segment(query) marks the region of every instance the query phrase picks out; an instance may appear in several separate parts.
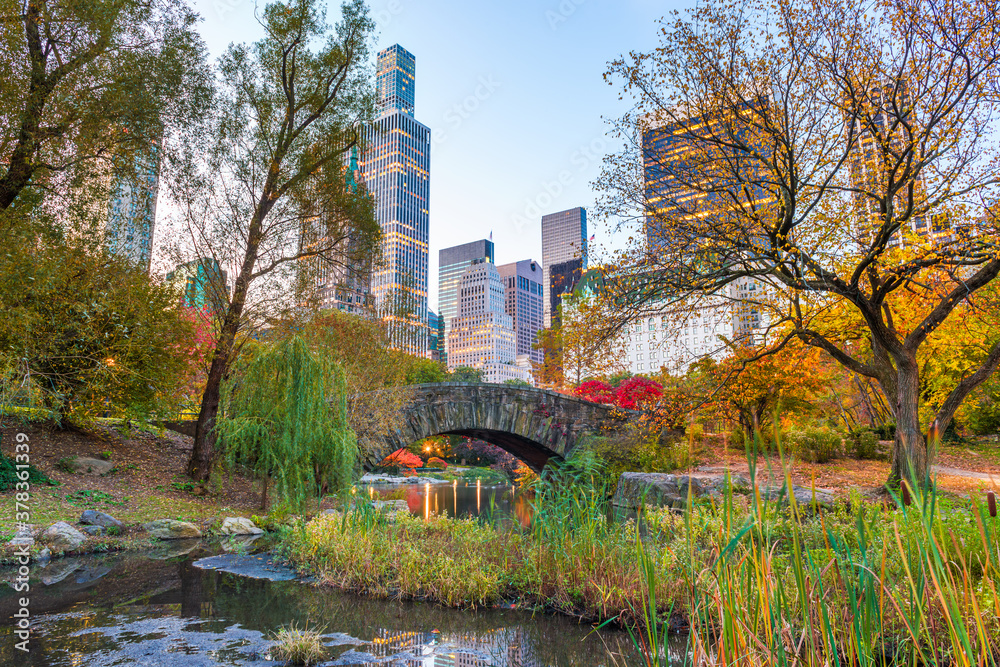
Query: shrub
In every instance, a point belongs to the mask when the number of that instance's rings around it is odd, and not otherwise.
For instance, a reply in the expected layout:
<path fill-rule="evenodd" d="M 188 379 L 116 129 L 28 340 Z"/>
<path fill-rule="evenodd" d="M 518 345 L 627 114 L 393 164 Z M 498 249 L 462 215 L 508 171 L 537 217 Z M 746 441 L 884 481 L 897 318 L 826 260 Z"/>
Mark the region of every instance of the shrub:
<path fill-rule="evenodd" d="M 879 425 L 873 427 L 872 430 L 875 433 L 879 440 L 894 440 L 896 432 L 896 425 L 892 422 Z"/>
<path fill-rule="evenodd" d="M 272 657 L 283 662 L 299 665 L 312 665 L 317 664 L 326 658 L 326 651 L 323 641 L 322 631 L 298 628 L 293 621 L 288 627 L 279 629 L 274 636 L 276 644 L 271 650 Z"/>
<path fill-rule="evenodd" d="M 849 455 L 858 460 L 877 460 L 884 459 L 885 455 L 880 449 L 878 445 L 879 439 L 875 432 L 869 428 L 862 427 L 850 431 L 848 439 Z"/>
<path fill-rule="evenodd" d="M 427 467 L 436 468 L 446 469 L 448 465 L 444 460 L 438 457 L 432 457 L 427 460 Z"/>
<path fill-rule="evenodd" d="M 400 449 L 392 453 L 382 461 L 381 466 L 389 468 L 406 468 L 412 469 L 424 466 L 420 457 L 404 449 Z"/>
<path fill-rule="evenodd" d="M 56 483 L 34 466 L 30 464 L 26 470 L 27 475 L 24 479 L 25 468 L 19 471 L 16 467 L 15 461 L 0 454 L 0 492 L 15 488 L 16 484 L 21 481 L 26 481 L 32 484 L 41 485 L 39 484 L 56 485 Z"/>
<path fill-rule="evenodd" d="M 824 463 L 836 458 L 841 454 L 842 440 L 840 433 L 829 427 L 807 427 L 801 430 L 791 431 L 785 435 L 793 453 L 802 460 L 817 463 Z"/>

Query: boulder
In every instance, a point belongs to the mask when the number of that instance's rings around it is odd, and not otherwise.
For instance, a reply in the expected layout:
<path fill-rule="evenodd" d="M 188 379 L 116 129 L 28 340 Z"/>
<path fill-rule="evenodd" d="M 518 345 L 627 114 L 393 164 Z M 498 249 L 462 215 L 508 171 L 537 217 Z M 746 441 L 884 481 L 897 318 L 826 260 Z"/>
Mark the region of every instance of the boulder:
<path fill-rule="evenodd" d="M 166 560 L 187 555 L 203 547 L 203 542 L 199 539 L 175 539 L 153 548 L 147 552 L 147 557 L 152 560 Z"/>
<path fill-rule="evenodd" d="M 641 506 L 664 506 L 678 508 L 686 507 L 689 495 L 695 498 L 706 496 L 721 497 L 724 493 L 727 483 L 726 474 L 677 474 L 625 472 L 620 477 L 612 502 L 618 508 L 635 509 Z M 728 482 L 734 490 L 749 488 L 749 482 L 741 475 L 731 475 Z"/>
<path fill-rule="evenodd" d="M 120 529 L 124 529 L 124 524 L 119 520 L 108 514 L 92 509 L 88 509 L 83 512 L 80 517 L 78 523 L 105 528 L 114 527 Z"/>
<path fill-rule="evenodd" d="M 49 563 L 51 556 L 50 550 L 46 547 L 39 552 L 35 558 L 35 562 L 41 567 L 43 568 Z"/>
<path fill-rule="evenodd" d="M 103 527 L 95 525 L 84 525 L 79 529 L 83 532 L 91 536 L 101 536 L 105 534 L 105 530 Z"/>
<path fill-rule="evenodd" d="M 75 473 L 84 474 L 104 475 L 116 466 L 113 462 L 99 459 L 78 456 L 72 458 L 68 461 L 70 469 Z"/>
<path fill-rule="evenodd" d="M 20 546 L 26 546 L 30 547 L 34 545 L 34 541 L 33 533 L 30 526 L 26 526 L 17 530 L 14 537 L 8 543 L 8 545 L 17 547 Z"/>
<path fill-rule="evenodd" d="M 223 522 L 220 531 L 224 535 L 236 536 L 249 535 L 262 535 L 264 531 L 258 527 L 249 519 L 241 517 L 226 517 Z"/>
<path fill-rule="evenodd" d="M 83 566 L 83 560 L 79 558 L 74 557 L 70 558 L 60 559 L 49 564 L 40 573 L 39 578 L 45 586 L 50 586 L 59 583 L 78 570 Z"/>
<path fill-rule="evenodd" d="M 832 493 L 818 489 L 814 490 L 792 484 L 792 495 L 800 508 L 811 509 L 816 505 L 827 510 L 834 505 L 836 498 Z M 789 504 L 785 485 L 764 488 L 761 494 L 763 498 L 774 501 L 778 501 L 785 505 Z"/>
<path fill-rule="evenodd" d="M 76 549 L 84 543 L 87 539 L 85 535 L 66 522 L 58 522 L 45 529 L 39 536 L 38 541 L 48 546 L 53 550 L 60 551 L 66 551 Z"/>
<path fill-rule="evenodd" d="M 191 523 L 177 520 L 165 519 L 161 519 L 144 524 L 145 530 L 153 537 L 164 540 L 183 539 L 200 538 L 202 534 L 198 527 Z"/>
<path fill-rule="evenodd" d="M 260 534 L 247 534 L 227 537 L 220 540 L 220 545 L 224 552 L 247 552 L 254 541 L 259 539 L 263 536 Z"/>

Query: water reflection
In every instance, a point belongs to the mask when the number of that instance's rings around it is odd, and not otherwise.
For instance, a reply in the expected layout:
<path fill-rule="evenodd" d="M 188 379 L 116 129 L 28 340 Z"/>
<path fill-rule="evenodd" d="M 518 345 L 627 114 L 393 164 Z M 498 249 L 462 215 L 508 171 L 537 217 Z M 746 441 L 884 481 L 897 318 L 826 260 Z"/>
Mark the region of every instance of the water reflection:
<path fill-rule="evenodd" d="M 18 594 L 5 585 L 0 596 L 0 665 L 66 666 L 71 665 L 274 665 L 266 658 L 272 631 L 291 622 L 323 627 L 332 665 L 380 664 L 431 667 L 501 667 L 609 665 L 607 646 L 619 653 L 628 649 L 628 638 L 619 633 L 597 633 L 566 618 L 527 614 L 506 608 L 471 612 L 446 609 L 430 604 L 372 600 L 292 581 L 269 581 L 197 568 L 194 560 L 216 553 L 201 546 L 186 555 L 167 560 L 155 560 L 136 554 L 89 557 L 51 563 L 50 568 L 59 563 L 61 578 L 50 585 L 43 583 L 46 569 L 35 568 L 31 574 L 32 652 L 28 656 L 15 649 L 10 619 L 17 607 Z M 452 488 L 451 509 L 459 507 L 458 490 Z M 9 582 L 14 572 L 4 571 L 0 575 Z"/>
<path fill-rule="evenodd" d="M 513 518 L 526 527 L 531 523 L 531 495 L 519 492 L 512 486 L 483 486 L 479 480 L 473 483 L 455 481 L 448 484 L 417 484 L 401 486 L 381 485 L 370 485 L 367 492 L 373 500 L 405 500 L 412 515 L 427 518 L 437 516 L 446 516 L 454 518 L 471 518 L 490 516 L 503 520 Z"/>

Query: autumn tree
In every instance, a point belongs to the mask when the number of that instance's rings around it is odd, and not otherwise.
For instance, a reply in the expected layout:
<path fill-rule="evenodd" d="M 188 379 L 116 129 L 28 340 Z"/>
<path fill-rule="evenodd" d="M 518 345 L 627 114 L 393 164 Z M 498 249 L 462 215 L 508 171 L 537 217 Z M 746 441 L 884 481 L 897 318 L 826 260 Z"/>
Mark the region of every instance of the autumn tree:
<path fill-rule="evenodd" d="M 348 174 L 351 151 L 361 147 L 362 126 L 373 117 L 372 77 L 368 62 L 370 38 L 374 25 L 362 0 L 350 0 L 341 7 L 341 19 L 334 29 L 327 26 L 319 0 L 292 0 L 268 3 L 259 16 L 266 36 L 252 45 L 232 45 L 220 60 L 216 106 L 206 122 L 206 145 L 192 146 L 199 157 L 192 168 L 178 177 L 171 192 L 196 253 L 233 269 L 234 285 L 221 323 L 200 409 L 194 446 L 187 472 L 197 480 L 209 476 L 214 450 L 214 425 L 219 408 L 220 388 L 241 337 L 252 327 L 293 309 L 295 270 L 314 258 L 347 268 L 370 262 L 379 245 L 380 229 L 374 217 L 371 197 Z"/>
<path fill-rule="evenodd" d="M 204 48 L 195 28 L 197 15 L 181 0 L 3 0 L 0 4 L 0 42 L 4 56 L 0 60 L 0 231 L 21 219 L 2 214 L 15 204 L 25 212 L 45 197 L 58 196 L 66 204 L 67 181 L 58 178 L 80 169 L 97 168 L 113 169 L 126 178 L 141 156 L 147 156 L 154 144 L 162 157 L 164 139 L 187 131 L 204 110 L 211 88 L 211 79 L 204 61 Z"/>
<path fill-rule="evenodd" d="M 613 62 L 608 76 L 620 76 L 637 105 L 616 127 L 628 147 L 608 160 L 601 178 L 602 213 L 644 228 L 643 238 L 620 257 L 615 268 L 621 301 L 638 310 L 653 302 L 722 294 L 732 298 L 738 324 L 749 324 L 763 356 L 796 340 L 821 348 L 849 370 L 876 382 L 889 399 L 897 426 L 891 478 L 926 478 L 928 451 L 919 420 L 921 348 L 963 303 L 1000 275 L 995 202 L 998 178 L 992 118 L 996 112 L 1000 17 L 992 1 L 928 3 L 917 0 L 782 2 L 708 0 L 685 16 L 664 21 L 660 48 Z M 943 405 L 956 405 L 997 368 L 1000 346 L 996 344 L 953 386 Z M 932 280 L 943 286 L 905 329 L 892 310 L 895 299 Z M 826 325 L 825 314 L 841 305 L 855 311 L 864 325 L 867 348 L 855 347 Z"/>
<path fill-rule="evenodd" d="M 560 307 L 559 325 L 540 335 L 541 344 L 546 353 L 545 363 L 549 369 L 543 369 L 542 376 L 546 381 L 562 382 L 556 387 L 579 386 L 586 378 L 607 376 L 624 369 L 625 357 L 624 339 L 620 337 L 606 337 L 601 333 L 608 318 L 608 306 L 599 293 L 578 291 L 572 294 L 564 295 Z"/>

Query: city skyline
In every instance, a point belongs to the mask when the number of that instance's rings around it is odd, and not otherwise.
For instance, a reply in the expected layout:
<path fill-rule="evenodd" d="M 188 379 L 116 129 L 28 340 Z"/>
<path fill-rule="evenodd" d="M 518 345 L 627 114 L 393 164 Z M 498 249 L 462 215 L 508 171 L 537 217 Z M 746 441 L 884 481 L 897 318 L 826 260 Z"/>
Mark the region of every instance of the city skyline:
<path fill-rule="evenodd" d="M 369 5 L 379 33 L 371 54 L 373 83 L 377 75 L 374 66 L 376 52 L 398 42 L 419 60 L 419 84 L 414 93 L 417 115 L 432 131 L 431 169 L 435 179 L 430 193 L 429 306 L 437 311 L 437 257 L 440 249 L 494 235 L 500 264 L 541 257 L 540 216 L 578 205 L 592 207 L 595 198 L 590 184 L 598 175 L 602 157 L 615 149 L 602 116 L 614 117 L 628 106 L 602 78 L 608 62 L 634 48 L 655 46 L 657 35 L 656 20 L 681 3 L 666 5 L 637 0 L 609 5 L 594 3 L 539 4 L 523 0 L 482 8 L 481 12 L 456 12 L 445 1 L 432 0 L 418 7 L 392 0 L 373 0 Z M 219 56 L 230 43 L 250 42 L 262 37 L 252 3 L 235 0 L 195 0 L 194 7 L 203 16 L 202 31 L 212 58 Z M 330 3 L 327 21 L 333 23 L 339 15 L 338 3 Z M 554 117 L 537 116 L 535 108 L 556 109 Z M 588 97 L 589 105 L 566 104 L 578 96 Z M 174 268 L 171 262 L 162 261 L 161 273 Z M 596 228 L 598 242 L 606 241 L 605 231 Z M 443 30 L 453 37 L 446 41 L 439 38 Z M 513 41 L 521 45 L 512 53 L 508 47 Z"/>

